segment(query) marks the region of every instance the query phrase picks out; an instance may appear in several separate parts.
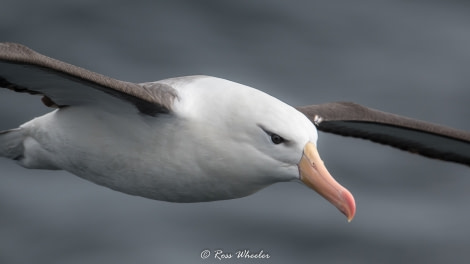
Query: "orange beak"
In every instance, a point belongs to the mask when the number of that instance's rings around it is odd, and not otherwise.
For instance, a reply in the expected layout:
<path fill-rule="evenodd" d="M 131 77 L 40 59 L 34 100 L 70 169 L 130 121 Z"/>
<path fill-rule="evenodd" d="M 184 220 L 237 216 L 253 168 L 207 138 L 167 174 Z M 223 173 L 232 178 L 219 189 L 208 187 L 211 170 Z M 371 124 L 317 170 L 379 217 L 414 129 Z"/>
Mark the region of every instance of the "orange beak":
<path fill-rule="evenodd" d="M 354 198 L 351 193 L 337 182 L 329 173 L 319 155 L 315 145 L 309 141 L 304 148 L 303 155 L 298 165 L 301 179 L 305 184 L 317 192 L 341 211 L 347 218 L 349 223 L 354 217 L 356 209 Z"/>

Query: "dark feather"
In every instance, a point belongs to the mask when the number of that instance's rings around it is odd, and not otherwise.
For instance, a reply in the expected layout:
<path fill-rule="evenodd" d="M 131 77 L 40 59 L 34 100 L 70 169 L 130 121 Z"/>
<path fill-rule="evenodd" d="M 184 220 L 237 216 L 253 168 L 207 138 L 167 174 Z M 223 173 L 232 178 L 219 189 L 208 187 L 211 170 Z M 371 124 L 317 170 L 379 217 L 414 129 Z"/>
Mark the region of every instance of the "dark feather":
<path fill-rule="evenodd" d="M 303 113 L 315 124 L 319 130 L 340 135 L 361 138 L 384 144 L 428 157 L 470 165 L 470 133 L 443 126 L 421 121 L 368 108 L 354 103 L 346 102 L 338 102 L 334 103 L 297 107 L 298 110 Z"/>
<path fill-rule="evenodd" d="M 22 45 L 14 43 L 0 43 L 0 87 L 7 88 L 19 92 L 44 95 L 43 102 L 50 107 L 62 107 L 75 104 L 81 104 L 93 102 L 93 97 L 107 94 L 131 103 L 141 112 L 148 115 L 155 116 L 161 113 L 169 113 L 173 102 L 177 97 L 177 91 L 166 84 L 144 85 L 121 81 L 92 72 L 40 54 Z M 99 100 L 95 100 L 94 104 L 99 104 Z"/>

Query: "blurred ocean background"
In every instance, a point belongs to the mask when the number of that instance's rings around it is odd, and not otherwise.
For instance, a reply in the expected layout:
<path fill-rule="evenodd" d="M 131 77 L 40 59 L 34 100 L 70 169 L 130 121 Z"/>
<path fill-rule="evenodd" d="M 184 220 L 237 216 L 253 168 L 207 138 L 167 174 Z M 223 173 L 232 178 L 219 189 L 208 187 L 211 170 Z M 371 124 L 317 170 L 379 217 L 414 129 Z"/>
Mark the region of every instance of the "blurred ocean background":
<path fill-rule="evenodd" d="M 0 41 L 19 42 L 47 55 L 121 80 L 141 82 L 186 75 L 203 74 L 221 77 L 260 89 L 292 105 L 316 104 L 333 101 L 352 101 L 377 109 L 470 131 L 470 4 L 466 1 L 393 1 L 389 0 L 253 1 L 193 1 L 189 0 L 159 1 L 39 1 L 3 0 L 0 10 Z M 470 169 L 465 166 L 428 159 L 366 141 L 320 133 L 319 150 L 332 175 L 356 196 L 357 216 L 350 224 L 336 209 L 314 192 L 297 183 L 276 184 L 249 197 L 228 201 L 193 204 L 174 204 L 125 195 L 91 183 L 65 172 L 26 170 L 7 160 L 0 160 L 0 264 L 39 263 L 56 264 L 91 263 L 454 263 L 470 263 Z M 0 130 L 13 128 L 50 110 L 43 106 L 38 97 L 0 89 Z M 232 260 L 201 259 L 200 254 L 205 249 L 229 252 L 245 249 L 255 252 L 262 250 L 271 256 L 268 260 Z"/>

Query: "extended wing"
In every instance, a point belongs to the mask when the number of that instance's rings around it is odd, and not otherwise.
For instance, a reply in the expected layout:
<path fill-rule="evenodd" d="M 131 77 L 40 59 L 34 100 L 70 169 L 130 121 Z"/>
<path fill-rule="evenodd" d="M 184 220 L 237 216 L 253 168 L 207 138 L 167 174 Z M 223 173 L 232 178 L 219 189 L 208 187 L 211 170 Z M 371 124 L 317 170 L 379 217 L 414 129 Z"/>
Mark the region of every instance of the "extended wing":
<path fill-rule="evenodd" d="M 306 115 L 317 127 L 321 131 L 347 136 L 361 138 L 384 144 L 428 157 L 470 165 L 470 133 L 439 125 L 429 123 L 371 109 L 354 103 L 346 102 L 337 102 L 335 103 L 297 107 L 298 110 Z"/>
<path fill-rule="evenodd" d="M 0 87 L 11 89 L 18 92 L 43 95 L 42 101 L 49 107 L 62 107 L 74 105 L 91 105 L 118 109 L 130 104 L 134 106 L 142 113 L 153 116 L 162 113 L 170 112 L 173 101 L 177 96 L 176 91 L 168 85 L 157 83 L 138 84 L 121 81 L 111 78 L 44 56 L 22 45 L 14 43 L 0 43 Z"/>

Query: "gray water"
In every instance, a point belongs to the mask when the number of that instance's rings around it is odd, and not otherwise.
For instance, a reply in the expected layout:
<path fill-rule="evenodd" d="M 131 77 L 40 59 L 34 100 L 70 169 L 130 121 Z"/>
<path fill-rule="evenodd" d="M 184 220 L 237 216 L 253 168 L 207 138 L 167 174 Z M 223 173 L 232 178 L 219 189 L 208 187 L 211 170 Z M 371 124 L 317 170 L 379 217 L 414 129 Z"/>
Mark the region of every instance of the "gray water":
<path fill-rule="evenodd" d="M 470 95 L 470 6 L 464 1 L 247 1 L 136 1 L 33 1 L 3 0 L 0 9 L 0 41 L 19 42 L 47 55 L 123 80 L 141 82 L 185 75 L 200 74 L 218 76 L 258 88 L 292 105 L 314 104 L 333 101 L 353 101 L 373 108 L 447 125 L 469 131 Z M 356 196 L 357 216 L 351 224 L 332 206 L 312 191 L 297 183 L 277 184 L 246 198 L 229 201 L 194 204 L 174 204 L 125 195 L 90 183 L 65 172 L 26 170 L 7 160 L 0 160 L 0 263 L 279 263 L 467 263 L 470 252 L 469 170 L 466 166 L 431 160 L 365 141 L 320 133 L 319 150 L 331 173 Z M 2 90 L 0 94 L 0 130 L 14 127 L 49 110 L 42 106 L 37 97 Z M 249 260 L 243 259 L 216 260 L 213 256 L 201 260 L 200 253 L 206 249 L 233 253 L 241 249 L 269 253 L 270 259 Z"/>

